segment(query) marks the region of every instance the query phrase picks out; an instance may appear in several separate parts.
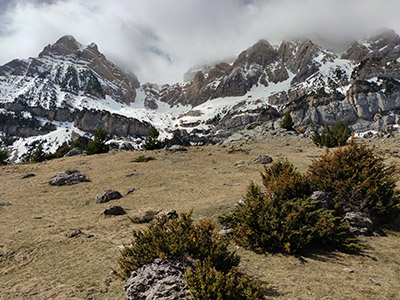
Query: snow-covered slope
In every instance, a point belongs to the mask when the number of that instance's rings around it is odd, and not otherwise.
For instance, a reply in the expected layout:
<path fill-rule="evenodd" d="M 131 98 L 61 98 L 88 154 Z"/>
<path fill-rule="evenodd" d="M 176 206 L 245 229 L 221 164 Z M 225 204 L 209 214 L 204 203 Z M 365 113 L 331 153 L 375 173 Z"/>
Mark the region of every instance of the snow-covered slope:
<path fill-rule="evenodd" d="M 140 86 L 136 77 L 121 70 L 106 59 L 94 43 L 87 46 L 82 45 L 70 36 L 61 37 L 55 44 L 47 46 L 36 58 L 12 61 L 0 68 L 0 133 L 22 137 L 13 145 L 20 155 L 35 140 L 46 141 L 47 151 L 53 151 L 55 147 L 77 135 L 89 134 L 100 125 L 117 138 L 137 139 L 146 136 L 151 124 L 161 130 L 161 138 L 170 138 L 176 133 L 190 141 L 199 137 L 215 140 L 221 139 L 252 123 L 273 120 L 290 111 L 297 126 L 307 127 L 311 123 L 321 124 L 345 120 L 357 130 L 378 129 L 382 126 L 399 124 L 400 120 L 397 112 L 400 108 L 400 37 L 391 30 L 378 35 L 355 43 L 342 55 L 323 49 L 309 40 L 301 41 L 285 41 L 275 47 L 263 39 L 241 53 L 232 63 L 220 63 L 196 73 L 191 81 L 169 85 L 147 83 Z"/>

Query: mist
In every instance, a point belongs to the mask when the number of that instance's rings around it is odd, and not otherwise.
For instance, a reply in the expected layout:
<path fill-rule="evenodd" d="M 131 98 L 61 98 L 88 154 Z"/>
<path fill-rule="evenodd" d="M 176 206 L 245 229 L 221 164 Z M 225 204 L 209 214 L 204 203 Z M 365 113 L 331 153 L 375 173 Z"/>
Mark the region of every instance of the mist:
<path fill-rule="evenodd" d="M 106 57 L 128 71 L 135 73 L 141 82 L 174 83 L 183 80 L 183 74 L 194 65 L 223 60 L 237 55 L 260 39 L 265 39 L 276 45 L 284 39 L 301 38 L 311 38 L 320 40 L 333 45 L 342 45 L 374 33 L 381 28 L 390 28 L 400 33 L 400 1 L 396 0 L 220 0 L 116 0 L 112 1 L 100 0 L 25 0 L 0 0 L 0 66 L 15 58 L 35 57 L 48 43 L 53 43 L 63 35 L 72 35 L 83 44 L 95 42 Z"/>

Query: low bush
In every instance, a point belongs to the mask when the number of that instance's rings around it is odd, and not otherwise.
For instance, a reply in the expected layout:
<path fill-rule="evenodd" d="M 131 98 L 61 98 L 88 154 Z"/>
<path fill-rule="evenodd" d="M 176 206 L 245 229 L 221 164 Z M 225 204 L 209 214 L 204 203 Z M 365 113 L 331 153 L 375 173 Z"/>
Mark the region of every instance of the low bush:
<path fill-rule="evenodd" d="M 109 150 L 109 146 L 105 144 L 108 139 L 107 133 L 103 129 L 99 127 L 95 132 L 93 141 L 91 141 L 86 149 L 86 153 L 87 155 L 91 155 L 103 153 L 107 153 Z"/>
<path fill-rule="evenodd" d="M 348 147 L 342 147 L 331 153 L 327 150 L 326 154 L 311 164 L 308 171 L 305 175 L 301 174 L 287 161 L 274 163 L 261 174 L 267 192 L 262 193 L 259 187 L 252 183 L 249 187 L 243 204 L 237 206 L 231 214 L 222 216 L 218 219 L 221 223 L 232 228 L 233 235 L 237 242 L 243 246 L 259 252 L 269 251 L 274 252 L 295 253 L 311 246 L 322 245 L 332 248 L 351 252 L 360 250 L 360 244 L 349 231 L 349 225 L 343 220 L 347 212 L 360 213 L 372 219 L 376 229 L 384 223 L 393 223 L 400 212 L 400 194 L 396 189 L 396 182 L 393 176 L 395 171 L 394 166 L 386 167 L 382 158 L 376 156 L 373 150 L 358 144 L 352 139 Z M 329 209 L 318 200 L 314 200 L 310 197 L 313 191 L 322 191 L 329 195 Z"/>
<path fill-rule="evenodd" d="M 163 147 L 163 143 L 159 140 L 158 141 L 159 133 L 159 132 L 153 125 L 150 130 L 149 135 L 146 139 L 144 145 L 143 144 L 144 149 L 149 150 L 161 149 Z"/>
<path fill-rule="evenodd" d="M 43 149 L 43 145 L 44 144 L 40 143 L 33 154 L 31 158 L 31 161 L 36 163 L 44 161 L 46 155 Z"/>
<path fill-rule="evenodd" d="M 227 273 L 219 272 L 213 267 L 209 260 L 202 261 L 204 262 L 197 261 L 194 270 L 189 269 L 186 271 L 185 278 L 192 295 L 193 300 L 203 300 L 207 299 L 218 300 L 245 300 L 243 299 L 256 300 L 265 299 L 266 289 L 260 282 L 253 279 L 238 270 L 238 268 L 234 267 Z"/>
<path fill-rule="evenodd" d="M 360 145 L 351 140 L 350 145 L 342 149 L 342 147 L 331 153 L 328 150 L 320 159 L 313 162 L 308 171 L 308 176 L 313 185 L 313 189 L 332 193 L 334 200 L 338 207 L 337 214 L 342 216 L 344 212 L 351 211 L 359 211 L 365 213 L 377 221 L 382 223 L 386 223 L 392 220 L 391 216 L 396 213 L 399 202 L 399 193 L 396 189 L 396 182 L 394 178 L 395 166 L 386 167 L 382 158 L 378 157 L 374 154 L 373 150 L 363 145 Z"/>
<path fill-rule="evenodd" d="M 9 153 L 4 149 L 3 151 L 0 147 L 0 165 L 6 165 L 8 162 L 9 157 Z"/>
<path fill-rule="evenodd" d="M 190 213 L 183 213 L 178 217 L 168 218 L 165 214 L 159 217 L 144 230 L 134 230 L 132 245 L 124 248 L 118 261 L 120 268 L 118 273 L 119 277 L 125 279 L 130 276 L 131 272 L 146 264 L 151 263 L 155 258 L 178 257 L 187 255 L 193 258 L 202 260 L 209 259 L 213 267 L 222 272 L 228 272 L 233 267 L 239 265 L 239 257 L 227 249 L 228 243 L 227 241 L 219 239 L 215 231 L 215 225 L 209 220 L 201 220 L 199 224 L 194 224 Z"/>
<path fill-rule="evenodd" d="M 140 156 L 133 160 L 132 162 L 147 162 L 152 160 L 156 160 L 154 159 L 156 158 L 149 156 L 140 155 Z"/>
<path fill-rule="evenodd" d="M 230 215 L 221 216 L 219 220 L 222 224 L 231 228 L 236 242 L 246 248 L 259 252 L 281 252 L 291 254 L 297 253 L 311 246 L 320 245 L 330 248 L 334 248 L 349 252 L 356 251 L 360 248 L 348 231 L 348 225 L 330 211 L 319 207 L 319 201 L 312 200 L 309 196 L 311 190 L 309 184 L 303 175 L 299 174 L 290 164 L 275 163 L 271 168 L 266 168 L 266 173 L 262 175 L 267 191 L 264 195 L 258 186 L 252 183 L 249 187 L 243 205 L 237 206 Z M 296 187 L 297 182 L 301 187 Z"/>
<path fill-rule="evenodd" d="M 351 131 L 346 122 L 341 121 L 330 127 L 326 124 L 324 128 L 320 134 L 314 126 L 313 130 L 312 139 L 315 144 L 320 147 L 328 147 L 328 148 L 340 146 L 344 146 L 351 135 Z"/>
<path fill-rule="evenodd" d="M 121 269 L 118 275 L 123 279 L 129 277 L 131 272 L 146 264 L 150 263 L 156 258 L 164 259 L 168 257 L 189 257 L 196 260 L 193 269 L 187 268 L 185 275 L 185 279 L 194 300 L 234 300 L 238 299 L 245 300 L 265 299 L 266 289 L 260 282 L 254 280 L 238 270 L 239 258 L 236 254 L 227 249 L 228 241 L 220 237 L 215 231 L 215 224 L 208 220 L 201 220 L 198 224 L 194 224 L 190 213 L 184 213 L 177 217 L 168 218 L 165 214 L 157 218 L 155 222 L 150 224 L 147 230 L 135 230 L 133 234 L 134 238 L 132 245 L 124 248 L 118 261 Z"/>
<path fill-rule="evenodd" d="M 286 114 L 285 115 L 283 119 L 282 118 L 281 128 L 283 128 L 287 130 L 293 130 L 294 123 L 292 118 L 290 114 L 288 113 Z"/>

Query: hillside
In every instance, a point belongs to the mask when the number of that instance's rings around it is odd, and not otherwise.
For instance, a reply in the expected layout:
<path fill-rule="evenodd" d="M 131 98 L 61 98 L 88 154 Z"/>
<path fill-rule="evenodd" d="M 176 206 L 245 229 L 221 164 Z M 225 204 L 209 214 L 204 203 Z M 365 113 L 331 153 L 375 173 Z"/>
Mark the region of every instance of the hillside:
<path fill-rule="evenodd" d="M 111 202 L 115 205 L 121 205 L 130 217 L 142 214 L 148 210 L 176 211 L 183 212 L 193 208 L 195 219 L 206 217 L 214 219 L 222 213 L 228 212 L 244 194 L 250 181 L 261 183 L 259 172 L 263 170 L 262 165 L 251 162 L 260 154 L 270 155 L 274 160 L 288 158 L 301 171 L 305 171 L 309 163 L 325 151 L 313 145 L 310 140 L 296 136 L 285 136 L 245 142 L 243 139 L 235 143 L 215 146 L 189 147 L 188 152 L 169 152 L 164 150 L 132 152 L 113 151 L 106 154 L 56 159 L 38 164 L 19 164 L 0 167 L 0 202 L 9 201 L 12 205 L 0 207 L 0 281 L 1 299 L 124 299 L 123 283 L 110 274 L 116 263 L 121 245 L 129 243 L 131 230 L 135 227 L 126 216 L 105 217 L 101 214 L 109 204 L 96 204 L 94 197 L 107 189 L 115 189 L 123 193 L 123 198 Z M 267 282 L 271 289 L 270 299 L 394 299 L 399 299 L 400 282 L 399 278 L 400 232 L 387 230 L 386 235 L 363 238 L 365 249 L 361 255 L 348 255 L 337 252 L 312 254 L 302 257 L 279 255 L 257 255 L 239 248 L 238 252 L 242 257 L 241 268 Z M 387 165 L 400 164 L 399 138 L 384 139 L 363 139 L 359 141 L 376 147 L 377 153 L 386 157 Z M 57 187 L 47 184 L 53 174 L 71 168 L 75 168 L 85 173 L 91 181 L 69 186 Z M 151 155 L 157 159 L 144 163 L 131 162 L 140 155 Z M 74 238 L 66 237 L 79 229 L 93 238 L 82 235 Z M 22 179 L 25 173 L 35 173 L 33 177 Z M 371 284 L 370 277 L 378 281 L 380 285 Z M 136 189 L 133 193 L 126 195 L 132 187 Z M 350 273 L 343 268 L 351 268 L 355 273 Z"/>

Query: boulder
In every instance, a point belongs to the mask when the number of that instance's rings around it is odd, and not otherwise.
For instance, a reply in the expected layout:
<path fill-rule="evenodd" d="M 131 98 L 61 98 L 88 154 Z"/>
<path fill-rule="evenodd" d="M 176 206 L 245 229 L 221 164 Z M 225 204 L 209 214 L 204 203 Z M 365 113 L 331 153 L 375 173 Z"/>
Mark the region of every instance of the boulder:
<path fill-rule="evenodd" d="M 27 173 L 23 175 L 22 178 L 22 179 L 31 178 L 29 177 L 33 177 L 36 175 L 33 173 Z"/>
<path fill-rule="evenodd" d="M 72 149 L 63 156 L 65 157 L 69 157 L 73 156 L 80 155 L 83 153 L 82 149 L 81 149 L 77 147 Z"/>
<path fill-rule="evenodd" d="M 259 155 L 255 160 L 254 158 L 254 163 L 264 164 L 268 164 L 273 162 L 273 159 L 271 157 L 264 155 Z"/>
<path fill-rule="evenodd" d="M 345 214 L 344 220 L 349 224 L 350 228 L 350 232 L 356 235 L 371 235 L 373 231 L 373 227 L 374 225 L 370 217 L 367 215 L 363 213 L 359 212 L 349 212 Z"/>
<path fill-rule="evenodd" d="M 106 216 L 126 215 L 126 211 L 120 206 L 114 206 L 111 205 L 102 213 Z"/>
<path fill-rule="evenodd" d="M 123 144 L 122 142 L 119 148 L 120 150 L 129 151 L 133 151 L 134 149 L 134 148 L 131 143 L 127 142 L 123 142 Z"/>
<path fill-rule="evenodd" d="M 181 151 L 179 152 L 187 151 L 187 148 L 181 145 L 173 145 L 169 147 L 168 150 L 171 151 L 176 152 Z"/>
<path fill-rule="evenodd" d="M 320 208 L 329 209 L 333 209 L 334 203 L 331 197 L 330 193 L 328 193 L 321 191 L 314 191 L 311 196 L 311 199 L 314 200 L 318 200 L 319 202 L 319 206 Z"/>
<path fill-rule="evenodd" d="M 74 169 L 69 169 L 64 172 L 60 172 L 54 175 L 49 182 L 50 185 L 59 186 L 76 184 L 82 182 L 89 181 L 86 177 L 86 175 L 78 170 Z"/>
<path fill-rule="evenodd" d="M 151 263 L 143 266 L 137 270 L 132 272 L 130 277 L 126 281 L 124 286 L 126 295 L 126 299 L 131 300 L 141 299 L 142 300 L 154 300 L 187 299 L 191 299 L 190 293 L 185 281 L 185 272 L 191 265 L 182 259 L 175 259 L 169 258 L 164 260 L 156 259 Z"/>
<path fill-rule="evenodd" d="M 110 201 L 113 200 L 122 198 L 122 197 L 121 193 L 115 190 L 107 190 L 100 194 L 99 194 L 95 197 L 96 203 L 105 203 Z"/>

